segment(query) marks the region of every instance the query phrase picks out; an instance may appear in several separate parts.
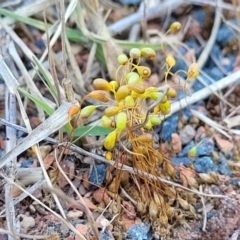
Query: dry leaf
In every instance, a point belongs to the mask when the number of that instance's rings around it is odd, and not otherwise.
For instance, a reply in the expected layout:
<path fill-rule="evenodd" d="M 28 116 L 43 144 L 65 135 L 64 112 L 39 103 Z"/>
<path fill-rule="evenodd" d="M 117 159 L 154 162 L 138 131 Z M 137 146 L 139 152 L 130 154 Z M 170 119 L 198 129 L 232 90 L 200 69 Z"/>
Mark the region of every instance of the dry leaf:
<path fill-rule="evenodd" d="M 45 158 L 43 160 L 45 169 L 48 170 L 50 166 L 51 166 L 54 161 L 55 157 L 54 158 L 54 153 L 53 152 L 45 156 Z"/>

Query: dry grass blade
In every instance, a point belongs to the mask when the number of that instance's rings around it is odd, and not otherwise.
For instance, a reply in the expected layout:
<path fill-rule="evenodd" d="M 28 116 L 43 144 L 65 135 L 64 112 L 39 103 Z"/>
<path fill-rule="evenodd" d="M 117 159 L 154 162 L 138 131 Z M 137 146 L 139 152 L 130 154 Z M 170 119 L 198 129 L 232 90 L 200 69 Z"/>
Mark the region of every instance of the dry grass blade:
<path fill-rule="evenodd" d="M 203 51 L 199 57 L 197 61 L 197 63 L 200 69 L 203 67 L 207 60 L 214 45 L 219 28 L 221 24 L 221 13 L 216 7 L 214 23 L 211 33 L 210 38 L 209 38 L 207 43 Z M 222 2 L 221 0 L 217 0 L 216 3 L 218 5 Z"/>
<path fill-rule="evenodd" d="M 19 85 L 19 84 L 16 79 L 13 75 L 12 73 L 7 66 L 4 60 L 3 59 L 2 55 L 0 55 L 0 73 L 2 77 L 5 81 L 5 83 L 7 86 L 10 92 L 15 95 L 17 91 L 17 89 Z"/>
<path fill-rule="evenodd" d="M 240 71 L 236 71 L 238 72 L 233 73 L 228 76 L 224 78 L 223 78 L 217 82 L 194 93 L 193 93 L 191 97 L 187 96 L 179 101 L 178 102 L 174 102 L 172 105 L 171 113 L 165 117 L 168 117 L 182 109 L 188 106 L 206 98 L 212 94 L 214 92 L 216 92 L 225 88 L 237 81 L 239 80 L 240 75 Z"/>
<path fill-rule="evenodd" d="M 33 239 L 46 239 L 44 240 L 48 239 L 47 237 L 49 236 L 45 235 L 40 235 L 42 236 L 35 235 L 23 234 L 19 233 L 21 234 L 17 234 L 15 235 L 22 238 Z M 2 234 L 6 234 L 10 235 L 12 234 L 11 232 L 4 229 L 0 229 L 0 233 Z M 17 237 L 14 239 L 18 239 Z"/>
<path fill-rule="evenodd" d="M 16 239 L 16 234 L 18 231 L 16 224 L 15 214 L 15 210 L 12 195 L 13 185 L 6 183 L 5 186 L 5 203 L 6 213 L 7 227 L 11 232 L 12 237 L 8 236 L 8 240 L 11 240 Z M 8 89 L 6 89 L 5 104 L 5 112 L 6 118 L 9 122 L 16 123 L 16 100 L 15 95 L 11 93 Z M 17 139 L 16 134 L 16 130 L 12 128 L 8 127 L 6 129 L 6 136 L 9 140 L 6 144 L 6 152 L 8 152 L 16 146 Z M 15 168 L 17 160 L 15 156 L 7 165 L 7 171 L 9 172 L 9 176 L 14 182 L 16 177 L 15 174 Z"/>
<path fill-rule="evenodd" d="M 223 121 L 227 126 L 229 129 L 234 128 L 232 127 L 240 126 L 240 116 L 239 115 L 229 118 L 224 119 Z"/>
<path fill-rule="evenodd" d="M 56 161 L 58 168 L 59 169 L 61 173 L 73 189 L 76 194 L 80 200 L 82 205 L 85 207 L 87 217 L 95 235 L 96 239 L 99 239 L 98 229 L 96 228 L 93 216 L 91 212 L 85 203 L 82 197 L 79 192 L 76 188 L 72 182 L 65 173 L 62 169 L 58 161 Z"/>
<path fill-rule="evenodd" d="M 36 0 L 32 2 L 29 1 L 30 4 L 27 5 L 27 4 L 21 7 L 20 7 L 13 12 L 22 16 L 30 16 L 34 14 L 44 10 L 55 4 L 55 1 L 53 0 Z M 8 18 L 8 17 L 6 18 L 1 20 L 3 23 L 9 25 L 14 23 L 16 21 L 12 18 Z"/>
<path fill-rule="evenodd" d="M 123 32 L 125 30 L 131 27 L 133 24 L 138 23 L 143 19 L 149 20 L 155 18 L 159 16 L 163 16 L 169 11 L 166 11 L 170 8 L 174 11 L 176 9 L 187 4 L 188 2 L 184 0 L 169 0 L 167 1 L 149 9 L 145 12 L 143 11 L 134 13 L 120 20 L 109 26 L 109 28 L 108 28 L 112 35 Z"/>
<path fill-rule="evenodd" d="M 202 121 L 204 122 L 215 129 L 216 130 L 221 133 L 225 136 L 230 139 L 232 139 L 232 137 L 225 131 L 226 129 L 222 126 L 209 118 L 206 116 L 202 114 L 195 110 L 192 109 L 190 110 L 193 115 L 198 118 Z"/>
<path fill-rule="evenodd" d="M 99 12 L 99 9 L 98 4 L 99 6 L 98 0 L 94 0 L 90 1 L 86 0 L 82 0 L 82 2 L 87 11 L 89 17 L 91 22 L 93 25 L 95 32 L 98 32 L 100 36 L 102 36 L 107 39 L 108 39 L 108 41 L 102 44 L 102 46 L 108 70 L 109 73 L 111 78 L 114 79 L 115 77 L 116 70 L 119 66 L 117 60 L 118 55 L 122 52 L 121 48 L 117 45 L 111 37 L 111 36 Z"/>
<path fill-rule="evenodd" d="M 14 185 L 20 189 L 29 196 L 35 201 L 46 209 L 59 219 L 62 222 L 71 230 L 78 236 L 81 238 L 79 239 L 87 240 L 80 232 L 75 229 L 73 225 L 63 218 L 58 214 L 55 212 L 50 208 L 46 206 L 46 205 L 36 198 L 26 190 L 14 182 L 4 174 L 1 172 L 0 171 L 0 176 L 4 178 L 7 182 L 13 185 Z M 52 190 L 53 192 L 55 191 L 53 190 Z"/>
<path fill-rule="evenodd" d="M 8 161 L 17 156 L 27 149 L 36 144 L 65 125 L 68 121 L 68 114 L 69 110 L 72 105 L 71 103 L 65 102 L 53 113 L 53 114 L 35 129 L 20 143 L 13 149 L 9 152 L 2 158 L 0 160 L 0 168 L 1 168 L 6 165 Z"/>
<path fill-rule="evenodd" d="M 64 16 L 64 22 L 68 21 L 67 20 L 70 16 L 74 10 L 76 6 L 77 2 L 76 0 L 72 0 L 68 6 Z M 62 28 L 62 24 L 61 21 L 57 28 L 49 44 L 49 48 L 52 48 L 56 41 L 59 37 L 61 34 Z M 48 50 L 46 49 L 43 54 L 40 61 L 42 62 L 45 58 L 47 56 Z M 43 38 L 45 38 L 44 36 Z"/>

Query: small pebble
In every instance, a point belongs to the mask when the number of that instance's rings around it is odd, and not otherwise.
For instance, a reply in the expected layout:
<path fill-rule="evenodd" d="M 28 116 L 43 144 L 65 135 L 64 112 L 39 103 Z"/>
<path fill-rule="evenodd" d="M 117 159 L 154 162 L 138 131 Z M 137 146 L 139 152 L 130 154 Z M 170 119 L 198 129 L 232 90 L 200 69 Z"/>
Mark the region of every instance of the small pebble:
<path fill-rule="evenodd" d="M 210 157 L 206 156 L 203 157 L 199 158 L 197 158 L 197 159 L 194 163 L 194 167 L 197 172 L 202 173 L 206 173 L 214 171 L 217 171 L 218 169 L 218 167 L 213 161 Z"/>
<path fill-rule="evenodd" d="M 221 153 L 219 155 L 220 159 L 220 163 L 218 169 L 219 172 L 224 175 L 231 176 L 232 174 L 232 172 L 228 165 L 226 157 Z"/>
<path fill-rule="evenodd" d="M 162 137 L 164 141 L 169 141 L 171 138 L 172 133 L 176 133 L 177 132 L 178 118 L 179 120 L 178 113 L 176 113 L 171 116 L 162 124 L 158 126 L 157 127 L 156 132 L 161 135 L 159 136 Z"/>
<path fill-rule="evenodd" d="M 169 159 L 171 160 L 173 164 L 178 165 L 184 165 L 185 167 L 189 167 L 189 166 L 192 161 L 190 158 L 186 157 L 173 157 Z"/>
<path fill-rule="evenodd" d="M 237 25 L 237 21 L 236 19 L 232 19 L 231 21 L 230 19 L 228 24 L 224 23 L 223 24 L 219 30 L 217 34 L 217 39 L 216 37 L 217 43 L 218 41 L 221 45 L 225 45 L 229 43 L 234 39 L 236 38 L 236 31 L 234 34 L 233 28 L 229 26 L 232 25 L 238 26 Z"/>
<path fill-rule="evenodd" d="M 83 216 L 83 212 L 78 210 L 72 210 L 68 212 L 67 215 L 68 219 L 71 221 L 72 220 L 76 220 L 81 217 Z"/>
<path fill-rule="evenodd" d="M 204 138 L 200 144 L 198 145 L 197 150 L 197 156 L 209 155 L 213 152 L 214 148 L 214 144 L 212 140 L 213 139 L 208 138 Z"/>
<path fill-rule="evenodd" d="M 150 226 L 143 223 L 139 223 L 141 224 L 132 225 L 128 230 L 127 233 L 127 237 L 133 240 L 146 240 L 151 239 L 151 237 L 149 233 L 150 227 Z"/>
<path fill-rule="evenodd" d="M 207 213 L 207 218 L 210 219 L 214 217 L 218 217 L 217 218 L 221 215 L 220 214 L 219 212 L 213 212 L 211 211 Z"/>
<path fill-rule="evenodd" d="M 20 223 L 21 227 L 25 229 L 25 230 L 29 230 L 31 228 L 35 226 L 35 221 L 33 217 L 29 216 L 27 216 L 22 214 L 18 216 L 20 219 Z"/>
<path fill-rule="evenodd" d="M 200 142 L 205 136 L 206 138 L 206 131 L 204 127 L 202 126 L 200 126 L 197 130 L 195 137 L 195 142 Z"/>
<path fill-rule="evenodd" d="M 190 125 L 186 125 L 184 128 L 179 131 L 179 133 L 181 140 L 182 144 L 184 145 L 188 143 L 193 139 L 196 134 L 196 130 Z"/>
<path fill-rule="evenodd" d="M 228 140 L 226 140 L 218 136 L 215 136 L 215 140 L 217 144 L 217 145 L 219 148 L 225 155 L 231 152 L 232 151 L 234 146 L 233 143 Z"/>
<path fill-rule="evenodd" d="M 171 136 L 171 145 L 174 153 L 178 153 L 181 152 L 182 148 L 182 145 L 181 140 L 178 134 L 177 133 L 173 133 Z"/>
<path fill-rule="evenodd" d="M 79 193 L 83 196 L 87 193 L 87 191 L 85 187 L 84 188 L 83 184 L 81 184 L 78 189 Z"/>
<path fill-rule="evenodd" d="M 95 184 L 96 185 L 97 185 L 101 186 L 105 178 L 106 174 L 106 165 L 104 164 L 97 164 L 92 170 L 90 176 L 89 181 Z"/>
<path fill-rule="evenodd" d="M 190 141 L 192 142 L 188 143 L 178 155 L 178 157 L 188 157 L 188 153 L 190 149 L 194 146 L 195 146 L 195 145 L 194 141 Z"/>

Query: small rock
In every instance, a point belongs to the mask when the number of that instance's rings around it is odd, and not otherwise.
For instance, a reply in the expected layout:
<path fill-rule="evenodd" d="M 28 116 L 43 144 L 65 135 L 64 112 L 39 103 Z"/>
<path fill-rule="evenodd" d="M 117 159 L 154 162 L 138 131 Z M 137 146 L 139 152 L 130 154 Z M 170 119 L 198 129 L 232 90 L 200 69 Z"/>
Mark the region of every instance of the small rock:
<path fill-rule="evenodd" d="M 83 217 L 83 212 L 78 210 L 72 210 L 68 212 L 67 215 L 68 219 L 71 220 L 75 220 L 81 217 L 82 215 Z"/>
<path fill-rule="evenodd" d="M 233 143 L 227 140 L 220 138 L 222 137 L 216 136 L 215 135 L 215 140 L 217 144 L 217 145 L 219 148 L 225 155 L 231 152 L 232 151 L 234 146 Z"/>
<path fill-rule="evenodd" d="M 34 214 L 36 211 L 35 207 L 32 205 L 30 205 L 29 208 L 31 213 Z"/>
<path fill-rule="evenodd" d="M 86 205 L 89 209 L 94 211 L 95 210 L 97 209 L 97 206 L 92 203 L 88 198 L 84 197 L 83 198 L 83 199 Z M 79 199 L 78 201 L 81 203 L 81 202 Z"/>
<path fill-rule="evenodd" d="M 78 224 L 77 223 L 76 228 L 82 235 L 86 236 L 86 235 L 88 231 L 88 226 L 84 224 Z M 80 240 L 83 238 L 81 238 L 76 235 L 75 238 L 75 240 Z"/>
<path fill-rule="evenodd" d="M 224 175 L 231 176 L 232 174 L 232 172 L 228 165 L 226 157 L 221 153 L 219 154 L 220 160 L 219 158 L 220 162 L 219 167 L 219 172 Z"/>
<path fill-rule="evenodd" d="M 95 223 L 97 228 L 101 228 L 102 229 L 107 227 L 112 230 L 113 229 L 113 225 L 111 224 L 109 220 L 108 220 L 103 216 L 102 215 L 97 218 Z"/>
<path fill-rule="evenodd" d="M 151 239 L 151 237 L 149 233 L 150 227 L 150 226 L 143 223 L 139 223 L 141 224 L 138 224 L 131 226 L 127 232 L 127 237 L 128 237 L 133 240 L 144 240 Z"/>
<path fill-rule="evenodd" d="M 220 217 L 220 213 L 218 212 L 211 211 L 207 213 L 207 218 L 210 219 L 214 217 L 219 218 Z"/>
<path fill-rule="evenodd" d="M 33 217 L 29 216 L 27 216 L 22 214 L 18 216 L 20 220 L 20 223 L 21 227 L 25 229 L 25 230 L 29 230 L 31 228 L 35 226 L 35 221 Z"/>
<path fill-rule="evenodd" d="M 177 133 L 173 133 L 171 136 L 172 139 L 171 140 L 172 148 L 174 153 L 178 153 L 182 151 L 182 145 L 181 140 L 178 134 Z"/>
<path fill-rule="evenodd" d="M 206 131 L 204 127 L 202 126 L 200 126 L 197 130 L 195 137 L 195 142 L 200 142 L 205 136 L 206 138 Z"/>
<path fill-rule="evenodd" d="M 200 119 L 195 116 L 193 116 L 189 119 L 189 123 L 197 126 L 198 125 L 200 120 L 198 120 Z"/>
<path fill-rule="evenodd" d="M 162 137 L 164 141 L 169 141 L 171 138 L 171 134 L 177 132 L 178 121 L 179 117 L 178 118 L 178 113 L 176 113 L 171 116 L 162 124 L 158 126 L 157 127 L 156 132 L 161 135 L 159 136 Z"/>
<path fill-rule="evenodd" d="M 83 196 L 84 195 L 88 192 L 87 191 L 83 185 L 84 184 L 81 184 L 78 189 L 80 194 Z"/>
<path fill-rule="evenodd" d="M 111 200 L 110 199 L 106 191 L 106 189 L 102 188 L 101 188 L 97 189 L 97 190 L 93 192 L 93 199 L 98 203 L 104 202 L 105 204 L 109 204 L 107 203 Z"/>
<path fill-rule="evenodd" d="M 200 144 L 198 145 L 197 150 L 197 154 L 196 156 L 210 155 L 214 150 L 214 144 L 211 138 L 204 138 Z"/>
<path fill-rule="evenodd" d="M 202 173 L 209 173 L 207 172 L 217 171 L 218 169 L 217 165 L 216 165 L 210 157 L 207 156 L 203 156 L 205 157 L 197 158 L 197 159 L 194 163 L 194 167 L 197 172 Z"/>
<path fill-rule="evenodd" d="M 184 128 L 179 131 L 179 133 L 181 140 L 182 144 L 184 145 L 188 143 L 193 139 L 196 134 L 196 130 L 190 125 L 186 125 Z"/>
<path fill-rule="evenodd" d="M 184 165 L 185 167 L 189 167 L 189 166 L 192 161 L 190 158 L 186 157 L 174 157 L 169 159 L 171 160 L 173 164 L 178 165 Z"/>
<path fill-rule="evenodd" d="M 194 141 L 190 141 L 192 142 L 188 143 L 178 155 L 178 157 L 188 157 L 188 153 L 190 149 L 194 146 L 195 146 L 195 145 Z"/>
<path fill-rule="evenodd" d="M 29 166 L 33 163 L 34 159 L 31 157 L 30 157 L 24 161 L 21 162 L 21 167 L 24 168 L 29 168 Z"/>
<path fill-rule="evenodd" d="M 167 156 L 169 154 L 169 150 L 166 143 L 160 143 L 160 145 L 161 153 Z"/>
<path fill-rule="evenodd" d="M 89 180 L 96 185 L 97 185 L 101 186 L 105 178 L 106 174 L 106 165 L 104 164 L 99 164 L 95 165 L 95 168 L 91 171 L 90 178 Z"/>

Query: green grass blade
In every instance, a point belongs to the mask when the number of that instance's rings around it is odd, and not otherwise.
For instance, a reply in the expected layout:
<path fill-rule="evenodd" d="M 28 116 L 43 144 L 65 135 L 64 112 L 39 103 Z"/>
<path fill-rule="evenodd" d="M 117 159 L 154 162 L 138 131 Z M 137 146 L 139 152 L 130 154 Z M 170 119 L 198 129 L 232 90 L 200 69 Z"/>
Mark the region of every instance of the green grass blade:
<path fill-rule="evenodd" d="M 50 76 L 51 77 L 46 69 L 44 69 L 42 65 L 39 61 L 38 59 L 34 58 L 33 57 L 33 61 L 35 65 L 36 67 L 37 65 L 37 69 L 39 73 L 42 78 L 43 82 L 48 89 L 51 94 L 55 100 L 57 98 L 57 94 L 56 89 L 54 85 L 53 83 L 52 85 L 52 80 L 50 80 Z"/>
<path fill-rule="evenodd" d="M 22 16 L 11 11 L 1 8 L 0 9 L 0 14 L 14 19 L 18 21 L 22 22 L 26 24 L 34 27 L 45 32 L 46 31 L 46 27 L 44 22 L 39 20 L 34 19 L 34 18 Z M 66 28 L 66 33 L 69 39 L 76 42 L 87 43 L 89 42 L 88 38 L 87 38 L 82 34 L 80 30 L 77 30 Z M 52 26 L 48 25 L 48 29 Z"/>
<path fill-rule="evenodd" d="M 99 136 L 106 135 L 113 131 L 114 129 L 105 128 L 100 126 L 82 126 L 80 127 L 75 129 L 74 134 L 75 137 L 92 136 Z"/>
<path fill-rule="evenodd" d="M 26 96 L 37 105 L 46 112 L 47 115 L 51 115 L 54 111 L 54 109 L 50 107 L 49 106 L 48 104 L 36 97 L 35 97 L 25 90 L 21 88 L 18 88 L 19 91 Z"/>

